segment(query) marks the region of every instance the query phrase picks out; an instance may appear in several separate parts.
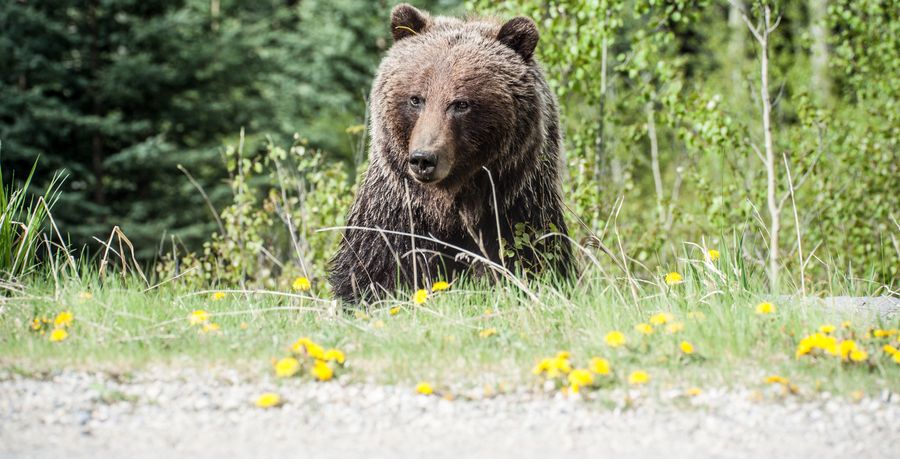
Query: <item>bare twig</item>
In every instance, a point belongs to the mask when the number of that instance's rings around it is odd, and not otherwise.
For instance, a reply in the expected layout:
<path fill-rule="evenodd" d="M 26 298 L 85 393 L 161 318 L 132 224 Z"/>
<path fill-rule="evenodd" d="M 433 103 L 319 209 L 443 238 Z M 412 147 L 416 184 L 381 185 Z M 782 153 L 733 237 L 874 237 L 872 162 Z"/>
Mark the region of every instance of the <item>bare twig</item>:
<path fill-rule="evenodd" d="M 505 261 L 505 257 L 500 225 L 499 212 L 497 201 L 495 185 L 490 170 L 484 166 L 482 167 L 488 175 L 491 187 L 496 226 L 500 261 L 502 266 L 506 269 Z"/>
<path fill-rule="evenodd" d="M 225 228 L 217 211 L 203 188 L 194 178 L 187 169 L 178 163 L 177 167 L 188 179 L 201 195 L 214 218 L 221 234 L 225 235 Z"/>
<path fill-rule="evenodd" d="M 663 206 L 664 194 L 659 157 L 658 142 L 656 131 L 654 103 L 652 99 L 646 103 L 645 107 L 647 122 L 647 132 L 650 144 L 651 162 L 651 166 L 656 195 L 657 205 L 657 216 L 661 225 L 667 220 Z"/>
<path fill-rule="evenodd" d="M 765 163 L 767 175 L 767 199 L 769 214 L 769 258 L 768 269 L 770 289 L 774 292 L 778 290 L 779 264 L 779 240 L 781 221 L 780 217 L 781 209 L 776 196 L 778 179 L 772 135 L 771 118 L 772 103 L 769 91 L 768 58 L 769 34 L 774 31 L 780 22 L 780 17 L 773 23 L 771 17 L 771 11 L 768 5 L 763 6 L 763 17 L 758 25 L 754 26 L 746 15 L 742 16 L 744 21 L 756 39 L 760 47 L 760 82 L 761 116 L 762 120 L 765 151 Z M 754 150 L 760 156 L 758 152 L 754 146 Z"/>
<path fill-rule="evenodd" d="M 791 172 L 786 153 L 783 157 L 789 188 L 796 229 L 798 249 L 798 255 L 800 263 L 801 292 L 804 297 L 806 295 L 805 276 L 805 265 L 803 256 L 802 243 L 800 224 L 794 197 L 794 187 Z"/>

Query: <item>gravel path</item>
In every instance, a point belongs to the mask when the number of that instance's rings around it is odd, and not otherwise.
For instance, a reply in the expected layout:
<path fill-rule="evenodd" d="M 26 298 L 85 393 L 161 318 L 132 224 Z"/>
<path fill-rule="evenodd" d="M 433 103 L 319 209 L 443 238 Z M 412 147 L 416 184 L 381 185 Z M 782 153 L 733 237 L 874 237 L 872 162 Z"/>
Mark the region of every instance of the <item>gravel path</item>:
<path fill-rule="evenodd" d="M 409 388 L 359 384 L 257 381 L 245 380 L 236 372 L 150 369 L 122 381 L 106 374 L 65 371 L 37 380 L 0 372 L 0 458 L 221 458 L 293 457 L 302 458 L 543 458 L 568 457 L 725 458 L 894 457 L 900 437 L 900 396 L 888 393 L 855 402 L 825 394 L 813 401 L 777 397 L 775 386 L 771 392 L 708 390 L 690 400 L 675 390 L 651 396 L 624 390 L 602 392 L 603 403 L 526 390 L 475 400 L 448 400 L 417 395 Z M 254 407 L 252 401 L 260 392 L 276 389 L 286 401 L 283 407 L 265 410 Z"/>

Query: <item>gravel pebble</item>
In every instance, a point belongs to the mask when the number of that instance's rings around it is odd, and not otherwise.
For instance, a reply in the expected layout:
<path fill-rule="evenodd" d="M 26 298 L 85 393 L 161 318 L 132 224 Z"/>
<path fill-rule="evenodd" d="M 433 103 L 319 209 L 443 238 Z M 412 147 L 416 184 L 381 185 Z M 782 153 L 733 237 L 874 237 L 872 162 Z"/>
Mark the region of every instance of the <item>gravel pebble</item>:
<path fill-rule="evenodd" d="M 412 388 L 372 384 L 318 383 L 299 380 L 248 379 L 232 370 L 205 370 L 156 368 L 144 370 L 125 380 L 102 373 L 64 370 L 40 380 L 0 372 L 0 458 L 151 458 L 164 457 L 219 458 L 293 457 L 312 458 L 518 458 L 618 456 L 656 458 L 727 458 L 889 457 L 900 440 L 900 398 L 889 392 L 855 402 L 823 392 L 814 399 L 786 398 L 745 389 L 706 388 L 699 396 L 687 398 L 678 390 L 607 389 L 584 397 L 565 397 L 557 392 L 514 389 L 485 398 L 483 390 L 463 389 L 453 392 L 467 396 L 453 400 L 417 395 Z M 269 390 L 281 394 L 284 406 L 266 410 L 253 406 L 256 396 Z"/>

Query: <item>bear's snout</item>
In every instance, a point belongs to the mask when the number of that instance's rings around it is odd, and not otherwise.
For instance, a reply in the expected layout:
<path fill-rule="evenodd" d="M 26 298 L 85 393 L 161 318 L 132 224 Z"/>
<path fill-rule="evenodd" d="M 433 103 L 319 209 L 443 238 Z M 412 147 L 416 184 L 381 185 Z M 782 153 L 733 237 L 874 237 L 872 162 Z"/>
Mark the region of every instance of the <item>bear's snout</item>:
<path fill-rule="evenodd" d="M 414 150 L 409 157 L 409 168 L 411 173 L 416 180 L 426 183 L 435 179 L 435 173 L 438 162 L 438 157 L 433 151 L 421 150 Z"/>

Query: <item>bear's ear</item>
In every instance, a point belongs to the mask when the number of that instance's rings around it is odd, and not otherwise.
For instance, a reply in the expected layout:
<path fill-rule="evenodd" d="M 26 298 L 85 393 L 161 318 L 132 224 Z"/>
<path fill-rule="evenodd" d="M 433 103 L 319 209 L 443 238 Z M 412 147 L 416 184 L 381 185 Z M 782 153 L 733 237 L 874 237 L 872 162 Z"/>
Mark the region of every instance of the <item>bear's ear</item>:
<path fill-rule="evenodd" d="M 539 33 L 536 25 L 532 19 L 525 17 L 515 17 L 504 24 L 499 31 L 497 38 L 500 42 L 517 52 L 523 59 L 527 61 L 531 59 L 539 39 Z"/>
<path fill-rule="evenodd" d="M 429 22 L 429 15 L 408 4 L 403 3 L 395 6 L 392 11 L 391 16 L 391 31 L 395 42 L 407 37 L 419 34 L 424 31 Z"/>

